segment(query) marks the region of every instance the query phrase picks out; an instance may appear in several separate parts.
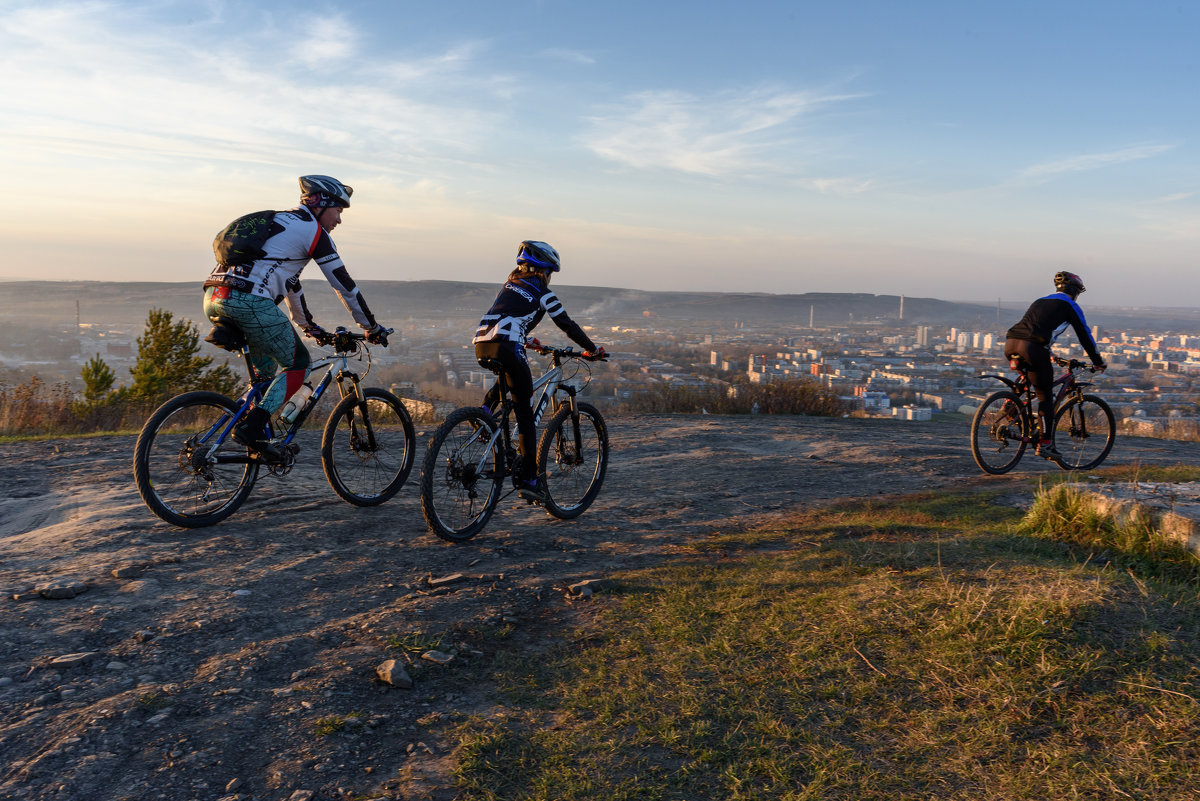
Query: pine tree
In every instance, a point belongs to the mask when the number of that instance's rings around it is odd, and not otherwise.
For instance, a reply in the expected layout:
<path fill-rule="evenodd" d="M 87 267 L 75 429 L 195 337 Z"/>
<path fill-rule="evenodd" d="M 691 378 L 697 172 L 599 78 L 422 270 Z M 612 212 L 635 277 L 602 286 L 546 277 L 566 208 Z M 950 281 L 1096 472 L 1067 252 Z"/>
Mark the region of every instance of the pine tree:
<path fill-rule="evenodd" d="M 238 383 L 236 377 L 226 364 L 209 370 L 213 357 L 199 355 L 199 333 L 197 327 L 189 321 L 174 322 L 172 312 L 160 309 L 150 309 L 144 335 L 138 338 L 138 360 L 130 370 L 133 378 L 128 397 L 135 400 L 158 401 L 179 393 L 199 389 L 208 389 L 230 395 Z"/>
<path fill-rule="evenodd" d="M 116 377 L 113 371 L 100 357 L 98 353 L 82 367 L 81 376 L 84 383 L 83 397 L 86 407 L 93 407 L 103 404 L 110 396 Z"/>

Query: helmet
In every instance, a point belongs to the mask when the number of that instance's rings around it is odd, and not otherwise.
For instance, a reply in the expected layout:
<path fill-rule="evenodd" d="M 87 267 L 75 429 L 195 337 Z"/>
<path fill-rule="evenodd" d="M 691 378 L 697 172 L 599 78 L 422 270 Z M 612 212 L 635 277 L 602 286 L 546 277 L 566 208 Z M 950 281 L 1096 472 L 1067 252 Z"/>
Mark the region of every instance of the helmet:
<path fill-rule="evenodd" d="M 516 260 L 518 266 L 530 265 L 551 272 L 558 272 L 560 268 L 560 258 L 558 252 L 546 242 L 526 240 L 520 244 Z"/>
<path fill-rule="evenodd" d="M 308 175 L 299 177 L 299 182 L 301 189 L 301 200 L 308 206 L 321 209 L 332 207 L 348 208 L 350 204 L 350 197 L 353 192 L 352 188 L 331 177 L 322 175 Z"/>
<path fill-rule="evenodd" d="M 1059 271 L 1054 277 L 1054 284 L 1056 289 L 1061 292 L 1071 295 L 1073 298 L 1085 291 L 1085 287 L 1080 277 L 1073 273 L 1066 271 Z"/>

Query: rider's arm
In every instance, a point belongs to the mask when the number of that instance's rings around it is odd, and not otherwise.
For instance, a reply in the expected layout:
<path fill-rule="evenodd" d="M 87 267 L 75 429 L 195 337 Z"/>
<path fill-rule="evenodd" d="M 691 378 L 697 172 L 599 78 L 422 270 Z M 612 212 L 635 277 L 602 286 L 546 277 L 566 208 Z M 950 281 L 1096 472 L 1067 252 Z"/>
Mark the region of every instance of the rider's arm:
<path fill-rule="evenodd" d="M 331 285 L 338 293 L 342 301 L 357 323 L 363 328 L 369 330 L 377 328 L 377 322 L 348 272 L 327 232 L 321 231 L 312 254 L 313 259 L 320 268 Z"/>
<path fill-rule="evenodd" d="M 1072 326 L 1078 340 L 1095 366 L 1101 366 L 1105 364 L 1104 360 L 1100 353 L 1097 345 L 1088 326 L 1081 308 L 1075 302 L 1069 303 L 1068 320 Z"/>
<path fill-rule="evenodd" d="M 569 317 L 562 304 L 552 292 L 548 292 L 541 300 L 542 306 L 560 329 L 572 340 L 586 351 L 596 351 L 596 346 L 579 325 Z"/>

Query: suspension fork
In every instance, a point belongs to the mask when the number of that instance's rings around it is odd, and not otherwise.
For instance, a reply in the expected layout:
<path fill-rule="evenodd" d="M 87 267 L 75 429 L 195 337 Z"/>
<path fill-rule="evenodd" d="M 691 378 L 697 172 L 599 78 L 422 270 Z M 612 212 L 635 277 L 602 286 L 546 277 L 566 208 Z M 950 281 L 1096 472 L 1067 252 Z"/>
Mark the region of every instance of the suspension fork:
<path fill-rule="evenodd" d="M 576 458 L 581 458 L 582 446 L 582 438 L 578 406 L 575 388 L 568 386 L 563 388 L 568 396 L 568 400 L 559 405 L 567 405 L 570 410 L 571 427 L 574 441 Z"/>

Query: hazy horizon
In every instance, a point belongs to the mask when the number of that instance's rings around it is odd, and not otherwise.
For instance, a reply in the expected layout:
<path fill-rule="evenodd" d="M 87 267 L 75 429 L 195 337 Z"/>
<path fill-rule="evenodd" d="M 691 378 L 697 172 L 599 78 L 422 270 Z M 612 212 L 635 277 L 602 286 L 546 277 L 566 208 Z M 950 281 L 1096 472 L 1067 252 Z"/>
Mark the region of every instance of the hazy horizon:
<path fill-rule="evenodd" d="M 1018 304 L 1045 293 L 1057 269 L 1078 271 L 1090 288 L 1084 306 L 1157 305 L 1164 297 L 1199 297 L 1200 192 L 1195 84 L 1200 7 L 1129 2 L 968 4 L 936 0 L 915 5 L 869 0 L 854 4 L 615 2 L 597 6 L 530 0 L 499 5 L 478 0 L 417 6 L 358 0 L 304 16 L 285 3 L 161 0 L 9 0 L 0 7 L 0 59 L 14 77 L 0 101 L 0 138 L 16 211 L 5 216 L 6 278 L 145 280 L 201 280 L 210 266 L 212 236 L 232 218 L 252 210 L 294 206 L 300 173 L 334 174 L 357 190 L 335 239 L 354 279 L 499 281 L 524 237 L 548 240 L 564 254 L 563 283 L 653 291 L 846 292 L 937 298 L 964 294 Z"/>

